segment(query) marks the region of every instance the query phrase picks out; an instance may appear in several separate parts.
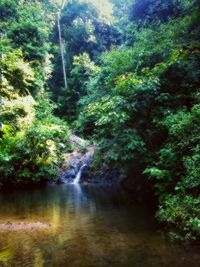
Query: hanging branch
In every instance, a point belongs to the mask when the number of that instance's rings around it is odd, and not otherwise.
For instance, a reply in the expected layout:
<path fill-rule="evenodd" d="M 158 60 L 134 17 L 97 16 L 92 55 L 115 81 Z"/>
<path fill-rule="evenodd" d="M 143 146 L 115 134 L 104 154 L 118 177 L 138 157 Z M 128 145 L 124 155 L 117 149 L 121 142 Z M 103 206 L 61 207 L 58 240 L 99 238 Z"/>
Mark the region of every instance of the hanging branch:
<path fill-rule="evenodd" d="M 66 0 L 63 0 L 62 3 L 61 7 L 60 12 L 58 15 L 58 26 L 59 42 L 60 46 L 61 56 L 63 71 L 64 83 L 66 89 L 68 87 L 67 80 L 65 65 L 64 50 L 64 46 L 62 38 L 61 28 L 60 23 L 60 15 L 62 11 L 62 9 L 63 9 L 66 2 Z"/>

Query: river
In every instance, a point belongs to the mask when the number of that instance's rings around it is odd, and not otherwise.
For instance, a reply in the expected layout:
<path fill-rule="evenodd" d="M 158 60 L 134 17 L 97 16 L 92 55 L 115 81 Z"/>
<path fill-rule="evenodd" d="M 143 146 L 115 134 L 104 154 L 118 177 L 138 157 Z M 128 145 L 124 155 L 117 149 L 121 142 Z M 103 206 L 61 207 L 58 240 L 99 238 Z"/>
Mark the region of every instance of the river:
<path fill-rule="evenodd" d="M 0 230 L 0 266 L 23 267 L 29 266 L 38 267 L 44 266 L 49 267 L 154 267 L 200 267 L 200 254 L 198 248 L 192 248 L 182 247 L 176 244 L 171 243 L 166 239 L 164 234 L 160 233 L 152 214 L 146 207 L 131 201 L 124 191 L 110 187 L 96 186 L 64 185 L 55 186 L 57 185 L 31 191 L 24 191 L 4 194 L 0 194 L 0 224 L 17 222 L 22 223 L 41 222 L 47 224 L 47 228 L 29 231 L 24 231 Z"/>

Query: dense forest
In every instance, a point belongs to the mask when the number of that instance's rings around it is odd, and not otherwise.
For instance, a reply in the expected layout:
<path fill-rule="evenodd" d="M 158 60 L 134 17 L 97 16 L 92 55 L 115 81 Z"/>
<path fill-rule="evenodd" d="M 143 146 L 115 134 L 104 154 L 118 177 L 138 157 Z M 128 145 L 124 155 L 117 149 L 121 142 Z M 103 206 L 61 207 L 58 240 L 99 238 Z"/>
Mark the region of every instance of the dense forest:
<path fill-rule="evenodd" d="M 43 183 L 48 180 L 56 181 L 65 153 L 72 149 L 69 141 L 70 135 L 74 132 L 79 136 L 94 143 L 97 147 L 91 166 L 93 173 L 103 166 L 110 170 L 117 170 L 123 178 L 121 183 L 132 189 L 139 187 L 137 194 L 154 196 L 156 200 L 156 219 L 168 228 L 171 238 L 178 240 L 199 240 L 200 236 L 200 34 L 200 4 L 198 0 L 110 0 L 109 8 L 102 6 L 101 11 L 94 1 L 69 0 L 65 1 L 53 0 L 0 0 L 0 154 L 0 187 L 21 187 Z M 66 83 L 63 74 L 63 66 L 66 73 Z"/>

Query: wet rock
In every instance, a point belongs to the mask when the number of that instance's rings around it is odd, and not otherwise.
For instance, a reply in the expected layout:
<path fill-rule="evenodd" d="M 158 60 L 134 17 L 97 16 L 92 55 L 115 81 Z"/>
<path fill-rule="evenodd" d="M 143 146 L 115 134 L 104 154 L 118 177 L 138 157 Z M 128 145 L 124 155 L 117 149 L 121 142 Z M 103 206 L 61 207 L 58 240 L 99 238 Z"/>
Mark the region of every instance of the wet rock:
<path fill-rule="evenodd" d="M 66 171 L 61 172 L 59 177 L 58 182 L 60 184 L 68 182 L 72 182 L 75 177 L 77 172 L 77 168 L 71 167 L 70 168 L 70 169 Z"/>
<path fill-rule="evenodd" d="M 61 171 L 57 182 L 60 184 L 65 183 L 72 183 L 82 166 L 87 165 L 85 166 L 89 165 L 89 164 L 92 159 L 95 150 L 95 146 L 90 144 L 86 141 L 73 134 L 70 138 L 70 140 L 73 152 L 69 153 L 66 154 L 66 157 L 62 168 L 63 170 Z"/>

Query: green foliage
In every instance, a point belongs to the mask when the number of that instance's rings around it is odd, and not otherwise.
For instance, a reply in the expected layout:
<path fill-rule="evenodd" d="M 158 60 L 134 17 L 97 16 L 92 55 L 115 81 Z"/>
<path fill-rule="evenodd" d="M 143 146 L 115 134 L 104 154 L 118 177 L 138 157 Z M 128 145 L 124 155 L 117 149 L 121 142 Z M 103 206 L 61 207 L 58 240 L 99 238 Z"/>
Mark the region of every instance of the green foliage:
<path fill-rule="evenodd" d="M 150 23 L 154 22 L 157 20 L 159 20 L 163 22 L 167 21 L 170 17 L 177 17 L 181 12 L 181 2 L 183 1 L 175 0 L 161 0 L 163 1 L 155 0 L 157 1 L 145 0 L 141 1 L 139 0 L 135 0 L 133 4 L 130 14 L 131 19 L 134 20 Z"/>
<path fill-rule="evenodd" d="M 147 169 L 145 171 L 152 179 L 156 179 L 155 185 L 160 201 L 160 208 L 157 214 L 158 218 L 162 221 L 166 221 L 171 224 L 175 225 L 178 230 L 178 234 L 175 238 L 194 239 L 199 236 L 199 231 L 200 211 L 199 200 L 200 184 L 199 180 L 200 170 L 200 149 L 199 144 L 200 140 L 199 135 L 200 130 L 199 125 L 200 107 L 199 105 L 195 105 L 190 112 L 186 111 L 179 111 L 178 113 L 167 116 L 162 123 L 168 129 L 169 137 L 167 142 L 163 148 L 158 153 L 159 158 L 156 161 L 155 166 Z M 169 191 L 171 194 L 167 195 Z"/>
<path fill-rule="evenodd" d="M 71 53 L 71 63 L 73 56 L 78 55 L 85 52 L 89 54 L 93 58 L 103 51 L 110 48 L 112 44 L 116 44 L 118 41 L 118 30 L 112 24 L 99 14 L 98 10 L 96 10 L 94 6 L 88 2 L 82 2 L 78 0 L 74 0 L 66 3 L 61 15 L 61 26 L 63 33 L 63 37 L 67 44 L 67 55 L 69 58 Z"/>
<path fill-rule="evenodd" d="M 159 204 L 157 215 L 158 219 L 174 229 L 172 236 L 177 239 L 188 240 L 198 239 L 200 234 L 199 223 L 200 218 L 199 195 L 200 191 L 199 174 L 200 159 L 199 136 L 199 71 L 200 67 L 199 30 L 199 6 L 195 1 L 134 1 L 132 12 L 135 24 L 129 23 L 129 27 L 124 27 L 126 39 L 124 45 L 112 49 L 101 56 L 101 67 L 94 77 L 90 76 L 86 85 L 87 96 L 83 97 L 78 103 L 82 108 L 77 125 L 78 129 L 84 133 L 93 137 L 99 145 L 99 152 L 112 166 L 128 170 L 132 178 L 135 171 L 132 166 L 137 166 L 144 175 L 152 181 Z"/>
<path fill-rule="evenodd" d="M 90 60 L 95 61 L 96 66 L 97 65 L 100 54 L 120 42 L 120 34 L 117 28 L 102 16 L 91 3 L 77 0 L 67 1 L 60 15 L 60 22 L 65 55 L 64 58 L 68 81 L 68 88 L 63 88 L 64 84 L 62 72 L 63 72 L 60 52 L 60 48 L 58 46 L 58 34 L 57 27 L 55 27 L 53 39 L 55 44 L 54 55 L 55 56 L 54 63 L 54 69 L 52 77 L 49 84 L 50 87 L 53 92 L 54 101 L 59 104 L 58 114 L 66 119 L 66 117 L 72 120 L 77 116 L 76 107 L 78 101 L 82 95 L 83 90 L 85 93 L 84 84 L 88 74 L 89 75 L 91 71 L 92 64 L 94 65 Z M 78 61 L 79 67 L 75 61 Z M 77 77 L 79 73 L 81 77 Z"/>
<path fill-rule="evenodd" d="M 10 126 L 3 124 L 0 137 L 0 166 L 1 182 L 15 185 L 22 184 L 29 184 L 51 179 L 56 177 L 61 159 L 63 148 L 60 144 L 62 141 L 67 143 L 70 132 L 63 122 L 55 118 L 52 114 L 52 107 L 46 97 L 38 101 L 40 102 L 33 102 L 31 107 L 29 101 L 27 105 L 27 97 L 23 103 L 18 102 L 10 104 L 10 109 L 8 106 L 7 108 L 13 116 L 8 116 L 3 117 L 5 122 L 12 122 Z M 14 117 L 18 121 L 14 123 Z M 34 110 L 34 105 L 35 107 L 35 113 Z"/>
<path fill-rule="evenodd" d="M 63 88 L 62 92 L 59 94 L 58 101 L 60 103 L 59 112 L 60 115 L 67 115 L 67 119 L 71 119 L 71 120 L 76 118 L 79 112 L 78 101 L 82 98 L 87 95 L 87 91 L 86 89 L 88 82 L 90 78 L 95 76 L 99 69 L 94 63 L 95 62 L 91 61 L 89 56 L 87 53 L 83 53 L 83 54 L 79 56 L 75 56 L 73 60 L 73 67 L 70 74 L 70 78 L 68 81 L 68 88 Z"/>
<path fill-rule="evenodd" d="M 17 5 L 16 1 L 12 0 L 2 0 L 0 4 L 0 11 L 1 9 L 0 17 L 1 21 L 7 21 L 11 19 L 16 16 L 16 9 Z"/>
<path fill-rule="evenodd" d="M 174 195 L 168 194 L 163 198 L 160 206 L 159 207 L 159 211 L 157 212 L 157 216 L 159 220 L 166 222 L 170 225 L 174 225 L 176 227 L 176 231 L 170 231 L 170 235 L 173 239 L 184 240 L 190 241 L 199 238 L 200 230 L 200 198 L 195 198 L 189 195 L 179 194 Z"/>
<path fill-rule="evenodd" d="M 18 4 L 17 8 L 17 12 L 18 18 L 17 23 L 15 22 L 9 27 L 8 36 L 12 41 L 13 39 L 13 44 L 14 48 L 22 48 L 25 58 L 29 60 L 39 60 L 43 59 L 45 55 L 48 51 L 48 39 L 50 27 L 49 23 L 51 23 L 48 18 L 48 17 L 45 13 L 44 5 L 43 5 L 38 1 L 34 3 L 24 3 Z"/>
<path fill-rule="evenodd" d="M 49 52 L 50 47 L 49 34 L 53 26 L 53 22 L 51 13 L 52 7 L 50 4 L 45 4 L 38 1 L 31 3 L 28 1 L 3 1 L 0 5 L 0 12 L 2 19 L 0 23 L 5 34 L 1 37 L 1 49 L 3 56 L 0 62 L 1 75 L 0 87 L 0 184 L 7 186 L 11 185 L 16 186 L 27 185 L 44 181 L 56 178 L 64 150 L 67 149 L 70 131 L 64 122 L 57 118 L 53 115 L 56 105 L 49 100 L 49 96 L 45 91 L 46 81 L 49 77 L 51 72 L 51 56 Z M 61 142 L 67 144 L 65 149 Z M 43 15 L 47 9 L 49 13 Z M 5 13 L 6 8 L 8 12 Z"/>
<path fill-rule="evenodd" d="M 30 66 L 30 64 L 24 61 L 23 57 L 22 52 L 21 50 L 14 50 L 14 51 L 8 54 L 6 54 L 0 62 L 0 65 L 1 71 L 5 79 L 7 80 L 7 87 L 12 86 L 20 95 L 24 94 L 28 94 L 27 93 L 29 89 L 30 91 L 33 86 L 34 77 L 34 73 Z M 3 89 L 4 85 L 1 85 L 3 91 L 4 90 L 5 92 L 5 89 Z M 6 83 L 6 81 L 5 80 L 4 84 Z"/>

